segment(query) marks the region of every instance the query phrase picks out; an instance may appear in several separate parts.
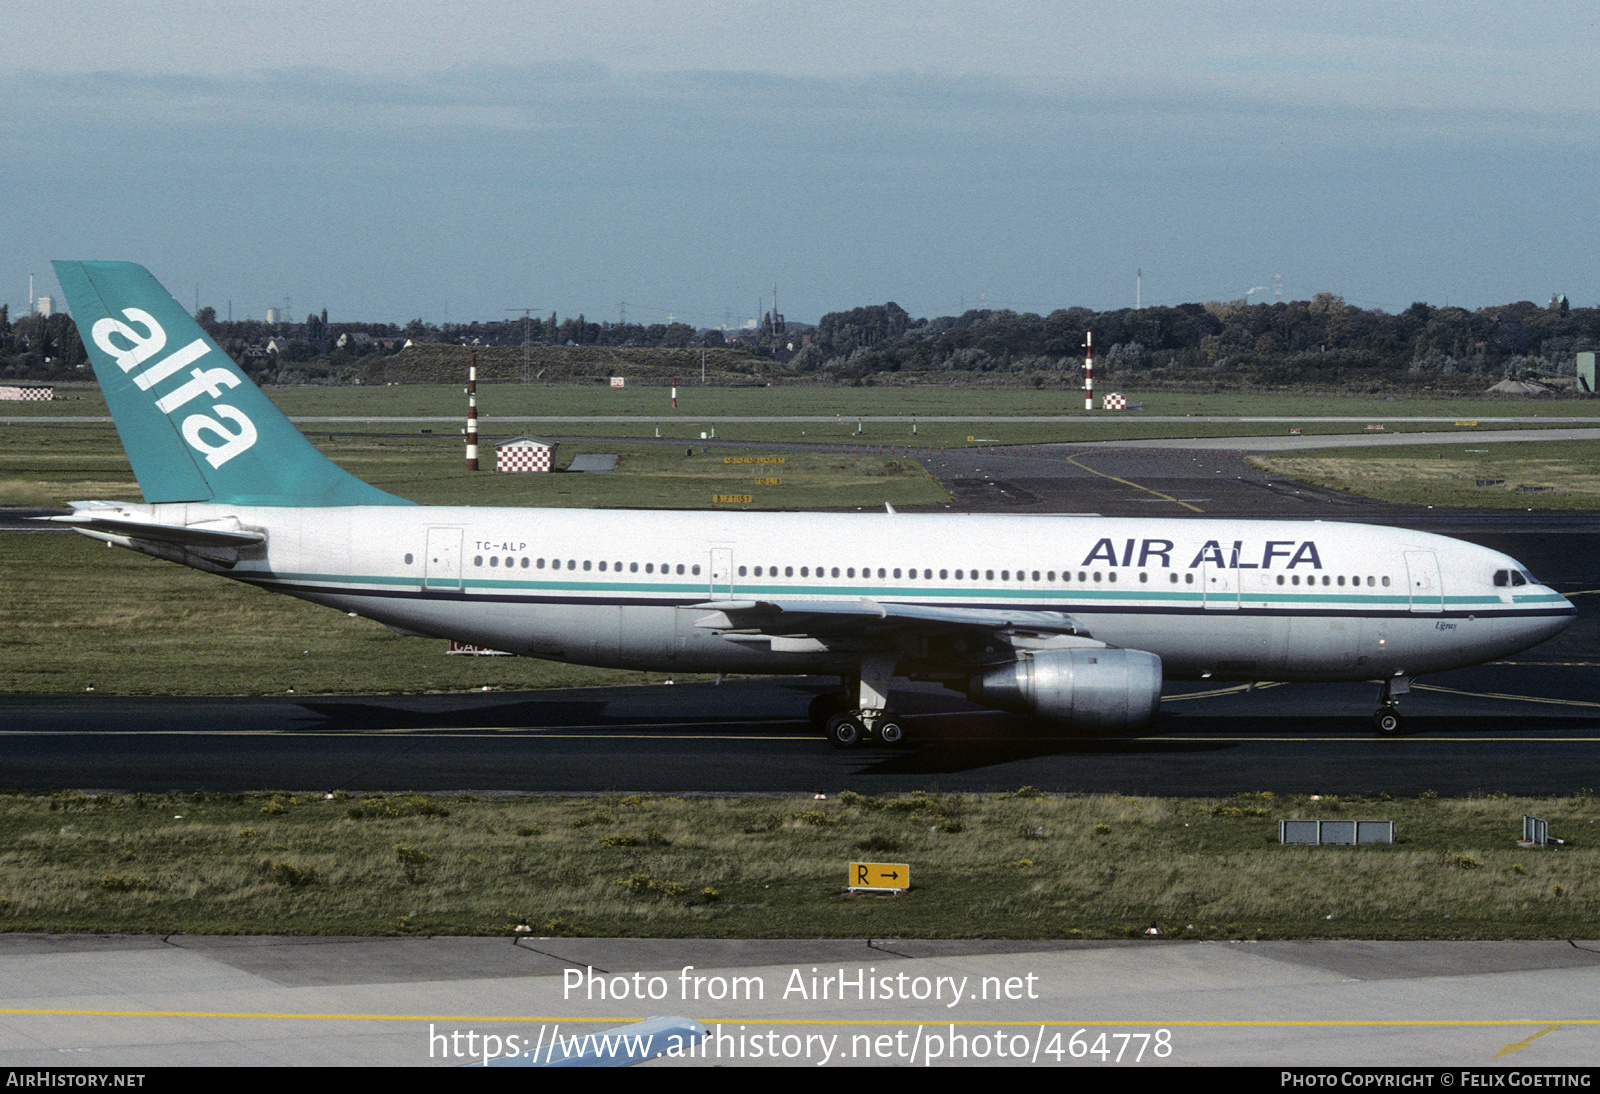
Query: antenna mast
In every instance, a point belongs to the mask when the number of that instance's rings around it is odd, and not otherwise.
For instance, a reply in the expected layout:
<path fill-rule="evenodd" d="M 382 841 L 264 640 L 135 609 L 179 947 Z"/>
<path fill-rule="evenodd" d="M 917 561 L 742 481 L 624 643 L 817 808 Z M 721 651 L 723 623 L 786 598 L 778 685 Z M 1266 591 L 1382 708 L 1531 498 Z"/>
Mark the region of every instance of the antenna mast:
<path fill-rule="evenodd" d="M 505 309 L 510 313 L 521 313 L 524 317 L 524 336 L 523 340 L 524 356 L 524 363 L 522 383 L 526 385 L 531 383 L 531 350 L 530 333 L 531 313 L 535 310 L 542 310 L 537 307 L 515 308 Z"/>

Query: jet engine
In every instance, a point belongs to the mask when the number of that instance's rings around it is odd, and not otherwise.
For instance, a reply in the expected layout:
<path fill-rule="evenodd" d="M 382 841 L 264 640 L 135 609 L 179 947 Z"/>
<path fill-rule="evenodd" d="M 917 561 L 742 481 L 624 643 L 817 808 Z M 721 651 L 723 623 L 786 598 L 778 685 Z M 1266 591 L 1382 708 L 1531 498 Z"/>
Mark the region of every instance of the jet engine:
<path fill-rule="evenodd" d="M 1161 699 L 1163 678 L 1160 657 L 1144 651 L 1106 648 L 1076 649 L 1029 652 L 1011 662 L 989 668 L 969 678 L 968 694 L 973 701 L 1002 710 L 1078 727 L 1140 728 L 1154 719 Z"/>

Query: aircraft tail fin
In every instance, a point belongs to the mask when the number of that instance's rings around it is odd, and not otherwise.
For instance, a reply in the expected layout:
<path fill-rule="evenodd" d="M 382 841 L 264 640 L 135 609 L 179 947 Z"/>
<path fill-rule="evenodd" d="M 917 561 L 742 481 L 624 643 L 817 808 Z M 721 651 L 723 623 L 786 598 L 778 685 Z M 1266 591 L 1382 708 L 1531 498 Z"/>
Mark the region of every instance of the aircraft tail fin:
<path fill-rule="evenodd" d="M 141 490 L 148 502 L 216 502 L 246 505 L 319 507 L 411 503 L 354 478 L 316 449 L 144 267 L 133 263 L 56 261 L 54 268 Z"/>

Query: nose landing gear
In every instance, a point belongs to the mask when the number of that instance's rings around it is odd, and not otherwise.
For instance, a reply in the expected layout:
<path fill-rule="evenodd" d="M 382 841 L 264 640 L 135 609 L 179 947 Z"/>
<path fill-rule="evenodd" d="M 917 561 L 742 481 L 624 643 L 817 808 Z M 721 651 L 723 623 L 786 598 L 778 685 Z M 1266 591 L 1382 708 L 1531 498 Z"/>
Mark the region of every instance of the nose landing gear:
<path fill-rule="evenodd" d="M 1384 680 L 1379 700 L 1383 704 L 1373 715 L 1373 727 L 1378 736 L 1398 736 L 1404 732 L 1404 724 L 1399 709 L 1399 697 L 1409 692 L 1412 678 L 1404 676 L 1395 676 Z"/>

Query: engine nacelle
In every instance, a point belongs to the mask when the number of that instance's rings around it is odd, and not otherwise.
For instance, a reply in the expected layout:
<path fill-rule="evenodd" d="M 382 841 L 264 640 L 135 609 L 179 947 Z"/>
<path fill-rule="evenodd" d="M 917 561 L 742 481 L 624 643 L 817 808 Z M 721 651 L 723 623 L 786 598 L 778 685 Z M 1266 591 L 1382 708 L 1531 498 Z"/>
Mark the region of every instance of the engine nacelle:
<path fill-rule="evenodd" d="M 1161 699 L 1163 678 L 1160 657 L 1144 651 L 1104 648 L 1038 651 L 971 677 L 968 694 L 976 702 L 1010 712 L 1080 727 L 1138 728 L 1154 720 Z"/>

